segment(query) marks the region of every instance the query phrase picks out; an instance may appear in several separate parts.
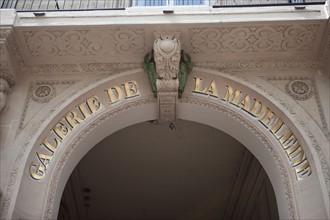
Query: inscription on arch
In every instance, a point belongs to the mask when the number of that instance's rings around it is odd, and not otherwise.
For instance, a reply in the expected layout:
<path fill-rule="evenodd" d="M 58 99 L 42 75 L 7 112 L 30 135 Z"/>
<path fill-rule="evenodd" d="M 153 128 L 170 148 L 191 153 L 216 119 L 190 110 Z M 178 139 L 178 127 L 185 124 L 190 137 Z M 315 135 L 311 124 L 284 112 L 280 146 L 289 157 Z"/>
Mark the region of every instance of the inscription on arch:
<path fill-rule="evenodd" d="M 220 83 L 218 81 L 214 80 L 206 84 L 201 77 L 197 76 L 193 78 L 194 80 L 194 87 L 192 91 L 192 94 L 209 97 L 218 102 L 222 102 L 224 104 L 228 104 L 236 110 L 242 110 L 248 114 L 253 119 L 257 121 L 272 134 L 282 147 L 295 173 L 298 180 L 302 179 L 311 175 L 312 171 L 302 145 L 292 130 L 271 107 L 267 106 L 260 100 L 238 89 L 233 88 L 231 85 Z M 220 84 L 223 94 L 221 94 L 218 87 Z"/>

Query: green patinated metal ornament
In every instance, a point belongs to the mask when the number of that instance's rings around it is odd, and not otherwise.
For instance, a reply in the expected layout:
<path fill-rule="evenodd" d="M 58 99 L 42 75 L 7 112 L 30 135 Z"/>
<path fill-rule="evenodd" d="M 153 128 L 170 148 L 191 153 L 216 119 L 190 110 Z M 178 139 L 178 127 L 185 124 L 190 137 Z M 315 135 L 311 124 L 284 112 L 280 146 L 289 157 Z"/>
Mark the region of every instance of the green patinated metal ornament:
<path fill-rule="evenodd" d="M 187 81 L 188 74 L 192 71 L 193 67 L 190 56 L 182 50 L 181 49 L 180 63 L 178 77 L 179 80 L 178 97 L 181 98 Z M 154 51 L 152 50 L 151 52 L 147 54 L 144 58 L 143 68 L 144 70 L 148 75 L 149 80 L 152 91 L 155 97 L 157 97 L 157 89 L 156 82 L 157 80 L 156 63 L 154 59 Z"/>
<path fill-rule="evenodd" d="M 178 96 L 180 98 L 181 98 L 184 91 L 185 86 L 187 81 L 188 74 L 192 71 L 193 67 L 193 64 L 191 63 L 191 59 L 189 55 L 182 50 L 181 49 L 180 66 L 178 76 L 179 81 Z"/>
<path fill-rule="evenodd" d="M 151 52 L 146 55 L 145 55 L 144 59 L 143 68 L 144 70 L 148 75 L 149 80 L 152 91 L 155 97 L 157 97 L 157 88 L 156 83 L 157 77 L 156 68 L 156 64 L 154 60 L 154 51 L 152 50 Z"/>

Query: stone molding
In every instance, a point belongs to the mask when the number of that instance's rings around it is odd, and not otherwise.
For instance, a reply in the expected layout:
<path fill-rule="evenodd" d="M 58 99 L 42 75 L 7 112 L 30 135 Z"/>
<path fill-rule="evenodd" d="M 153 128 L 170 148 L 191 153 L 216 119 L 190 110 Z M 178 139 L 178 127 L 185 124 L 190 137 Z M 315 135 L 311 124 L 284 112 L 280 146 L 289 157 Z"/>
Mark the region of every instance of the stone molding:
<path fill-rule="evenodd" d="M 223 61 L 194 61 L 194 65 L 198 67 L 212 70 L 225 71 L 245 72 L 254 71 L 262 71 L 266 70 L 267 71 L 271 70 L 280 71 L 288 70 L 303 69 L 318 69 L 323 64 L 319 60 L 307 59 L 270 59 L 272 60 L 266 59 L 255 59 L 251 60 L 245 60 Z"/>
<path fill-rule="evenodd" d="M 39 74 L 37 75 L 58 74 L 64 73 L 71 74 L 96 74 L 108 72 L 121 72 L 142 67 L 141 62 L 127 62 L 129 63 L 122 62 L 117 63 L 94 63 L 72 64 L 38 64 L 29 66 L 25 66 L 21 71 L 25 74 Z"/>
<path fill-rule="evenodd" d="M 17 42 L 15 36 L 14 37 L 14 32 L 12 27 L 1 27 L 0 30 L 0 56 L 1 60 L 0 69 L 1 74 L 8 78 L 7 80 L 9 81 L 11 85 L 15 83 L 16 77 L 18 73 L 19 69 L 19 67 L 23 65 L 23 59 L 21 55 L 20 50 L 16 42 Z"/>
<path fill-rule="evenodd" d="M 323 63 L 319 60 L 307 59 L 277 59 L 273 60 L 263 59 L 253 59 L 255 60 L 211 61 L 199 61 L 197 60 L 193 61 L 194 66 L 206 69 L 222 71 L 248 72 L 253 71 L 275 70 L 280 71 L 302 69 L 317 69 L 323 67 Z M 38 64 L 27 66 L 29 65 L 22 65 L 19 71 L 23 74 L 35 74 L 39 75 L 56 74 L 95 74 L 107 72 L 123 71 L 127 70 L 142 67 L 141 62 L 118 62 L 120 63 L 115 62 L 113 63 L 94 63 L 72 64 Z"/>

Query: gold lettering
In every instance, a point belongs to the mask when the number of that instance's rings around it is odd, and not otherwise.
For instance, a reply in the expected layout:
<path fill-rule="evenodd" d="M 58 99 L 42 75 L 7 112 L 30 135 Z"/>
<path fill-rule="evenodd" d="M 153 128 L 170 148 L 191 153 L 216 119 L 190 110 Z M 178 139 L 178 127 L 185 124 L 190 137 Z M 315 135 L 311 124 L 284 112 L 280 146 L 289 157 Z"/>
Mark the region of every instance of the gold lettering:
<path fill-rule="evenodd" d="M 46 170 L 49 164 L 51 159 L 52 159 L 53 155 L 47 155 L 37 152 L 37 155 L 41 163 L 44 165 L 44 166 Z"/>
<path fill-rule="evenodd" d="M 227 85 L 226 87 L 227 87 L 226 93 L 224 97 L 221 99 L 224 101 L 230 102 L 230 103 L 235 105 L 238 106 L 239 106 L 239 99 L 241 92 L 239 90 L 235 90 L 235 93 L 232 87 Z"/>
<path fill-rule="evenodd" d="M 60 121 L 61 122 L 58 122 L 55 126 L 53 130 L 61 139 L 62 141 L 71 131 L 72 130 L 68 128 L 64 123 Z"/>
<path fill-rule="evenodd" d="M 65 118 L 69 125 L 73 128 L 75 128 L 77 125 L 83 121 L 84 120 L 79 117 L 78 116 L 76 111 L 73 110 L 69 112 L 65 115 L 64 119 Z M 78 105 L 80 106 L 83 104 Z"/>
<path fill-rule="evenodd" d="M 305 177 L 310 176 L 312 172 L 308 161 L 306 159 L 305 163 L 301 164 L 300 166 L 295 168 L 295 170 L 298 180 Z"/>
<path fill-rule="evenodd" d="M 193 91 L 191 92 L 196 93 L 198 93 L 206 95 L 210 94 L 208 95 L 218 98 L 218 92 L 217 87 L 214 80 L 211 82 L 209 87 L 207 88 L 201 89 L 203 85 L 202 84 L 202 79 L 200 78 L 194 77 L 195 81 L 195 87 Z"/>
<path fill-rule="evenodd" d="M 282 128 L 280 132 L 278 132 L 275 134 L 274 135 L 278 140 L 279 138 L 279 141 L 282 145 L 293 135 L 292 131 L 288 128 Z M 284 131 L 286 131 L 285 135 L 284 133 L 283 135 Z"/>
<path fill-rule="evenodd" d="M 297 139 L 296 138 L 292 133 L 290 130 L 288 133 L 292 134 L 287 138 L 286 139 L 282 144 L 283 148 L 286 149 L 296 142 Z"/>
<path fill-rule="evenodd" d="M 259 117 L 263 115 L 264 115 L 264 114 L 266 110 L 266 106 L 262 103 L 256 99 L 253 100 L 255 101 L 253 106 L 252 107 L 248 112 L 255 117 Z"/>
<path fill-rule="evenodd" d="M 91 117 L 91 112 L 88 110 L 86 109 L 89 107 L 86 108 L 87 103 L 85 102 L 84 102 L 80 104 L 79 103 L 78 108 L 84 117 L 84 119 L 89 117 L 90 115 Z M 78 125 L 79 123 L 75 124 Z M 80 123 L 81 121 L 82 121 L 81 119 Z"/>
<path fill-rule="evenodd" d="M 194 77 L 195 81 L 195 86 L 193 91 L 191 92 L 196 93 L 198 93 L 205 94 L 206 96 L 207 88 L 201 89 L 202 85 L 203 86 L 202 82 L 202 78 Z"/>
<path fill-rule="evenodd" d="M 277 117 L 276 116 L 269 108 L 267 112 L 264 116 L 260 121 L 263 125 L 267 128 L 271 127 L 274 123 Z"/>
<path fill-rule="evenodd" d="M 217 98 L 219 97 L 218 95 L 218 91 L 215 83 L 213 79 L 208 89 L 209 95 Z"/>
<path fill-rule="evenodd" d="M 276 133 L 281 129 L 284 124 L 283 121 L 281 121 L 278 117 L 276 123 L 272 128 L 271 126 L 271 131 L 277 139 L 279 139 Z"/>
<path fill-rule="evenodd" d="M 91 113 L 95 113 L 101 106 L 101 104 L 96 96 L 94 96 L 88 99 L 87 100 L 86 102 L 91 111 Z"/>
<path fill-rule="evenodd" d="M 33 179 L 38 180 L 42 179 L 45 175 L 45 168 L 38 163 L 36 163 L 33 161 L 32 160 L 29 171 L 30 174 Z"/>
<path fill-rule="evenodd" d="M 113 86 L 115 87 L 112 87 L 106 90 L 109 97 L 110 103 L 111 104 L 115 103 L 122 99 L 123 95 L 121 88 L 117 86 Z"/>
<path fill-rule="evenodd" d="M 42 145 L 53 153 L 56 151 L 59 144 L 59 141 L 56 139 L 54 139 L 56 144 L 56 146 L 51 145 L 48 141 L 47 138 L 45 138 L 42 144 Z"/>
<path fill-rule="evenodd" d="M 126 82 L 123 84 L 125 89 L 126 95 L 126 99 L 140 95 L 140 93 L 138 89 L 138 86 L 136 81 L 128 81 L 130 82 Z"/>
<path fill-rule="evenodd" d="M 300 145 L 299 141 L 296 141 L 296 142 L 285 149 L 287 154 L 287 156 L 288 154 L 290 158 L 290 160 L 292 156 L 290 156 L 290 155 L 300 147 Z"/>
<path fill-rule="evenodd" d="M 249 95 L 246 95 L 242 100 L 240 104 L 242 107 L 243 105 L 243 110 L 248 111 L 249 111 L 250 107 L 250 99 Z"/>
<path fill-rule="evenodd" d="M 296 152 L 294 156 L 290 155 L 290 160 L 294 162 L 293 163 L 292 166 L 295 167 L 300 164 L 306 159 L 305 154 L 303 150 L 300 146 L 299 144 L 299 148 Z"/>

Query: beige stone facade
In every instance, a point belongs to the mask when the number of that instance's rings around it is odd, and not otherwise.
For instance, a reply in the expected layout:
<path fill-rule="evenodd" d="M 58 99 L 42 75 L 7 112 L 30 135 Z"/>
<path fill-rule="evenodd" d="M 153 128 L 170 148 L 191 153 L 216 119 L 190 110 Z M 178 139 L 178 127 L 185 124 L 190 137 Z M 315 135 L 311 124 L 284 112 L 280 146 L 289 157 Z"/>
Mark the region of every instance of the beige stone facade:
<path fill-rule="evenodd" d="M 165 10 L 173 10 L 173 14 L 164 14 L 162 7 L 132 7 L 125 10 L 101 11 L 47 12 L 42 16 L 37 16 L 31 12 L 17 12 L 12 9 L 1 9 L 0 43 L 1 47 L 0 83 L 1 131 L 0 135 L 1 163 L 1 219 L 52 219 L 57 217 L 62 193 L 72 171 L 85 154 L 100 141 L 113 133 L 131 125 L 164 117 L 173 120 L 182 119 L 207 125 L 229 134 L 245 146 L 259 161 L 265 170 L 274 189 L 280 219 L 330 219 L 329 213 L 330 113 L 330 44 L 329 1 L 324 5 L 306 5 L 303 9 L 292 6 L 233 8 L 213 8 L 207 5 L 199 6 L 167 6 Z M 163 35 L 175 36 L 179 40 L 181 49 L 190 55 L 194 67 L 188 78 L 182 98 L 172 94 L 165 99 L 155 98 L 150 87 L 148 76 L 143 69 L 144 56 L 154 49 L 155 36 Z"/>

